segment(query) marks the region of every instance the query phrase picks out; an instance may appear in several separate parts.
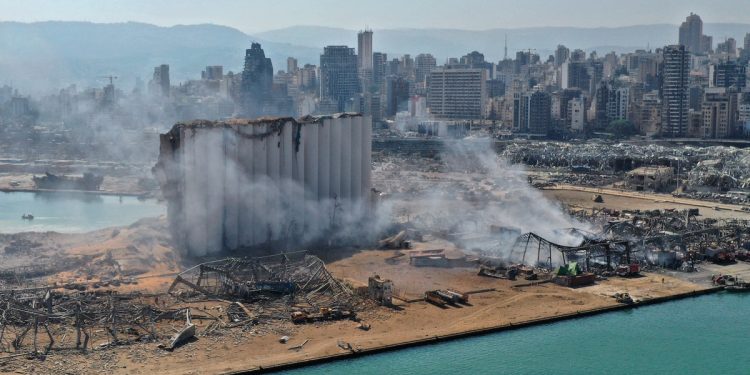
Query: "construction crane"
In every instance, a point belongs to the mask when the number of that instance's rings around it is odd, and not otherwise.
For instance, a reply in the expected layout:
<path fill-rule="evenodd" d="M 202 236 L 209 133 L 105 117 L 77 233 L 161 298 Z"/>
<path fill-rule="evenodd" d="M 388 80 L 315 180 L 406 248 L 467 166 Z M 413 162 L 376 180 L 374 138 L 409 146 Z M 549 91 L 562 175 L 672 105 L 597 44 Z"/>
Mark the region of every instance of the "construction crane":
<path fill-rule="evenodd" d="M 104 78 L 109 79 L 110 86 L 111 85 L 113 85 L 113 80 L 118 79 L 118 77 L 117 76 L 109 75 L 107 76 L 99 76 L 96 78 Z"/>

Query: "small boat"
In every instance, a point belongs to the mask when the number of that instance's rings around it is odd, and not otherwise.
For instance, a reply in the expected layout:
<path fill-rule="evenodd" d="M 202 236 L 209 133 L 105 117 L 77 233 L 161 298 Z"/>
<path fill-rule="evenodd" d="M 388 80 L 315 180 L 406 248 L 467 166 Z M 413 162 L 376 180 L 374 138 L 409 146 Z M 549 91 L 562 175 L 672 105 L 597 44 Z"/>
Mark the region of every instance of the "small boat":
<path fill-rule="evenodd" d="M 30 220 L 28 221 L 34 220 L 34 218 L 33 214 L 27 213 L 22 215 L 22 220 Z"/>

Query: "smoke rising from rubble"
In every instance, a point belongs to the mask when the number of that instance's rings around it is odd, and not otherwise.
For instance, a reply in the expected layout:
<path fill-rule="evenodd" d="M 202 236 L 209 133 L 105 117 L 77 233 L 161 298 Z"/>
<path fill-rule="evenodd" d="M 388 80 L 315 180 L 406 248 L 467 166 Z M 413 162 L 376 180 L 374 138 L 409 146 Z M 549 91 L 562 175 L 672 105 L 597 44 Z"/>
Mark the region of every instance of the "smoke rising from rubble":
<path fill-rule="evenodd" d="M 469 199 L 459 200 L 450 198 L 454 191 L 432 190 L 426 194 L 421 216 L 433 218 L 428 225 L 441 224 L 453 234 L 463 234 L 457 244 L 469 252 L 476 252 L 513 261 L 520 261 L 521 253 L 511 253 L 515 241 L 521 234 L 532 232 L 551 241 L 562 245 L 577 246 L 583 240 L 582 236 L 565 229 L 574 228 L 589 230 L 590 226 L 576 220 L 567 214 L 560 205 L 544 197 L 541 192 L 530 185 L 521 166 L 512 164 L 494 152 L 490 140 L 465 140 L 457 142 L 446 143 L 448 149 L 440 155 L 446 171 L 467 173 L 466 177 L 471 178 L 470 173 L 478 173 L 482 179 L 469 179 L 467 186 L 473 190 L 463 193 Z M 435 221 L 438 216 L 442 222 Z"/>

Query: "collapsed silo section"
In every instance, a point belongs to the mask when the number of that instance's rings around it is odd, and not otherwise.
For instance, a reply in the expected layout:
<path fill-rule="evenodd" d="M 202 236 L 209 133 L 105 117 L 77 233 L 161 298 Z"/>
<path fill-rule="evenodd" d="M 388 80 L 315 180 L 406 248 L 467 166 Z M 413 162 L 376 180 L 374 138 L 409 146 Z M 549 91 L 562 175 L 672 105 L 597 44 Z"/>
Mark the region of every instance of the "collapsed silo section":
<path fill-rule="evenodd" d="M 176 124 L 168 133 L 161 135 L 160 156 L 154 171 L 168 205 L 168 219 L 175 244 L 190 254 L 198 256 L 225 251 L 253 251 L 263 246 L 268 250 L 294 242 L 298 244 L 319 240 L 322 235 L 330 233 L 341 219 L 356 220 L 357 215 L 366 215 L 371 189 L 371 119 L 357 114 L 339 114 L 330 116 L 308 117 L 297 120 L 290 118 L 266 118 L 254 120 L 200 121 Z"/>

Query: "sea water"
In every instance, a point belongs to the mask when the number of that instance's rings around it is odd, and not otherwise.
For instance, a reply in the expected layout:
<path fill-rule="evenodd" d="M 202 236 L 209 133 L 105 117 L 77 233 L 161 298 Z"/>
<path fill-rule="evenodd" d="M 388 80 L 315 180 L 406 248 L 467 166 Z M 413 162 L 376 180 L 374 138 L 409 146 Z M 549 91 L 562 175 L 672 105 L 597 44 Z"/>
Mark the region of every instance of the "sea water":
<path fill-rule="evenodd" d="M 489 334 L 361 357 L 293 370 L 284 373 L 303 375 L 322 374 L 605 374 L 750 374 L 750 294 L 736 294 L 720 293 L 577 319 L 558 322 L 516 330 Z"/>
<path fill-rule="evenodd" d="M 157 217 L 166 213 L 166 206 L 152 199 L 140 200 L 136 197 L 103 195 L 83 193 L 43 192 L 1 192 L 0 197 L 0 233 L 13 233 L 29 231 L 41 232 L 52 231 L 67 233 L 85 232 L 108 227 L 129 225 L 142 218 L 149 217 Z M 23 220 L 22 216 L 27 213 L 34 215 L 34 220 Z"/>

